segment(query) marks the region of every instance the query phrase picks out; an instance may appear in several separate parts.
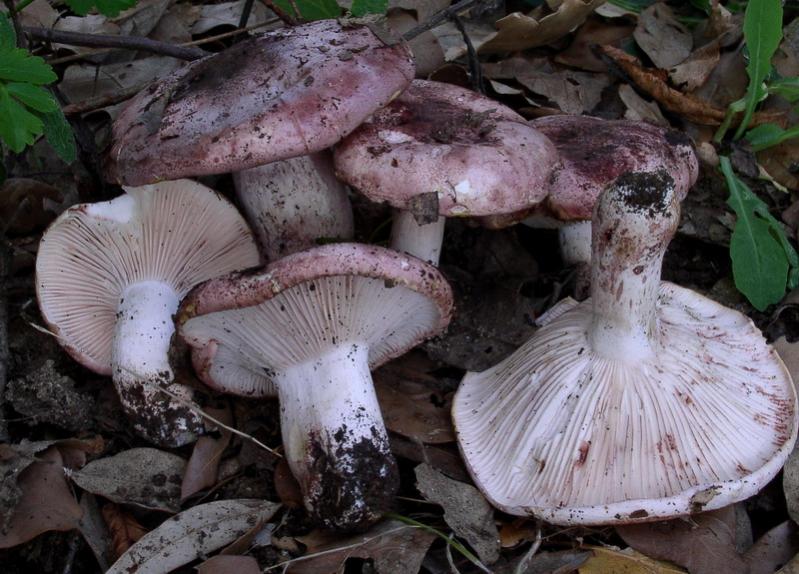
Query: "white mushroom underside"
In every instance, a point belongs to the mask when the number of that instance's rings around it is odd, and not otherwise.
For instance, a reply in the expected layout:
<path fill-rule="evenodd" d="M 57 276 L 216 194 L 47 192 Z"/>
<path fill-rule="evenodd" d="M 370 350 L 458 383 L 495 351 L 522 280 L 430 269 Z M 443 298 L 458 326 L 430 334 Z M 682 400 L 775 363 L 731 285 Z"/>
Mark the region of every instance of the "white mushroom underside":
<path fill-rule="evenodd" d="M 135 282 L 160 281 L 171 286 L 180 299 L 194 285 L 209 278 L 257 264 L 258 254 L 244 221 L 226 201 L 206 188 L 186 179 L 153 185 L 127 189 L 127 194 L 111 201 L 87 206 L 85 214 L 78 208 L 64 214 L 59 225 L 51 227 L 44 237 L 37 261 L 37 278 L 40 306 L 49 323 L 57 325 L 64 344 L 84 355 L 88 355 L 98 368 L 110 372 L 111 351 L 117 312 L 123 291 Z"/>
<path fill-rule="evenodd" d="M 592 352 L 586 337 L 592 316 L 590 300 L 554 318 L 515 353 L 489 371 L 467 374 L 456 397 L 453 413 L 462 451 L 476 481 L 498 507 L 515 514 L 535 514 L 560 524 L 611 521 L 620 513 L 634 519 L 690 513 L 692 495 L 703 489 L 719 486 L 712 492 L 748 496 L 779 470 L 794 434 L 795 397 L 790 377 L 747 317 L 676 286 L 662 282 L 658 301 L 657 358 L 653 364 L 605 360 Z M 721 500 L 707 504 L 706 509 L 721 506 Z"/>
<path fill-rule="evenodd" d="M 385 280 L 354 276 L 336 276 L 322 278 L 295 286 L 256 306 L 213 313 L 189 319 L 181 329 L 181 335 L 195 346 L 201 346 L 215 340 L 221 349 L 226 349 L 223 360 L 230 361 L 228 351 L 239 355 L 240 366 L 235 372 L 242 369 L 269 377 L 275 372 L 306 362 L 349 342 L 358 342 L 369 347 L 369 364 L 374 366 L 396 356 L 415 344 L 439 322 L 438 307 L 424 295 L 400 285 L 388 286 Z M 246 395 L 259 394 L 264 384 L 263 378 L 249 377 L 238 381 L 227 378 L 214 381 L 230 392 Z"/>

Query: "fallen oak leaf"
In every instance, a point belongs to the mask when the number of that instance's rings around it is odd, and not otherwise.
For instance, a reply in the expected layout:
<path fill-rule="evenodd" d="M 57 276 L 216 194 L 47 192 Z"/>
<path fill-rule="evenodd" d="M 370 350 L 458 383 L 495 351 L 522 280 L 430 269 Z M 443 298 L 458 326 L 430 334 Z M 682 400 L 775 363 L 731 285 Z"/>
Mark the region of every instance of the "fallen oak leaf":
<path fill-rule="evenodd" d="M 194 507 L 170 518 L 144 536 L 113 564 L 106 574 L 163 574 L 208 554 L 228 544 L 253 527 L 270 519 L 281 505 L 268 501 L 249 499 L 215 501 Z"/>
<path fill-rule="evenodd" d="M 201 436 L 196 443 L 184 472 L 180 496 L 181 501 L 185 500 L 197 492 L 216 484 L 219 465 L 222 455 L 229 443 L 232 435 L 230 431 L 222 427 L 219 439 L 208 436 Z M 221 409 L 215 409 L 205 408 L 207 412 L 218 419 L 227 426 L 232 425 L 232 415 L 229 408 Z"/>
<path fill-rule="evenodd" d="M 701 125 L 718 126 L 725 120 L 726 110 L 713 107 L 706 102 L 689 94 L 685 94 L 667 84 L 664 75 L 663 71 L 644 68 L 638 59 L 617 48 L 607 45 L 599 45 L 596 49 L 627 78 L 641 90 L 653 98 L 667 110 L 687 120 Z M 749 127 L 753 127 L 768 122 L 781 124 L 785 124 L 785 113 L 781 111 L 762 111 L 755 114 Z M 732 120 L 734 126 L 739 119 L 737 117 Z"/>

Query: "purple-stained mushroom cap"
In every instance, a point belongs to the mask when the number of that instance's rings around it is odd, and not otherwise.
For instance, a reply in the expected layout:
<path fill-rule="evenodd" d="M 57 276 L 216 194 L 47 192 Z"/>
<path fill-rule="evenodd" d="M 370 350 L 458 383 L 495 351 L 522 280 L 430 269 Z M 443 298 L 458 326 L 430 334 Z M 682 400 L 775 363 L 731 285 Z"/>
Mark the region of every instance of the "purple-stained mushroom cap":
<path fill-rule="evenodd" d="M 221 364 L 230 364 L 236 354 L 235 369 L 261 375 L 262 379 L 243 377 L 239 388 L 233 388 L 234 378 L 227 379 L 224 390 L 241 394 L 262 395 L 261 381 L 268 377 L 277 389 L 281 405 L 281 425 L 287 459 L 302 488 L 307 509 L 325 526 L 343 529 L 362 528 L 377 519 L 388 507 L 399 482 L 369 371 L 446 328 L 452 311 L 452 292 L 437 269 L 407 255 L 378 247 L 355 244 L 332 244 L 289 255 L 259 270 L 211 280 L 192 291 L 182 304 L 179 319 L 181 337 L 193 348 L 197 364 L 213 364 L 216 354 L 223 353 Z"/>
<path fill-rule="evenodd" d="M 405 44 L 387 45 L 364 25 L 344 25 L 329 19 L 278 30 L 240 43 L 223 52 L 192 63 L 146 89 L 130 101 L 113 126 L 113 145 L 107 161 L 107 176 L 114 182 L 135 185 L 182 177 L 237 171 L 279 160 L 320 151 L 333 145 L 406 87 L 415 74 L 411 56 Z"/>
<path fill-rule="evenodd" d="M 546 198 L 548 177 L 557 163 L 557 152 L 550 141 L 510 109 L 477 93 L 448 84 L 415 79 L 407 90 L 341 142 L 334 151 L 337 175 L 374 201 L 386 202 L 395 207 L 432 225 L 438 216 L 478 216 L 513 212 L 531 207 Z M 439 243 L 431 256 L 423 246 L 399 246 L 423 259 L 437 261 Z M 417 228 L 410 236 L 423 232 Z M 399 240 L 395 226 L 394 240 Z"/>
<path fill-rule="evenodd" d="M 665 170 L 650 174 L 623 174 L 599 199 L 593 220 L 591 299 L 580 304 L 567 299 L 551 310 L 543 325 L 530 340 L 498 365 L 481 373 L 467 373 L 454 399 L 453 417 L 462 454 L 476 483 L 496 507 L 514 515 L 535 515 L 555 524 L 607 524 L 649 521 L 719 508 L 753 495 L 778 473 L 797 438 L 797 400 L 793 382 L 783 363 L 748 317 L 693 292 L 660 280 L 663 255 L 677 227 L 680 207 L 676 187 Z"/>
<path fill-rule="evenodd" d="M 174 382 L 167 355 L 174 330 L 173 316 L 182 297 L 195 285 L 212 277 L 259 264 L 259 258 L 255 242 L 243 219 L 229 202 L 208 188 L 186 179 L 154 185 L 126 189 L 126 194 L 111 201 L 74 206 L 62 214 L 48 229 L 41 240 L 36 266 L 37 293 L 42 316 L 62 344 L 77 361 L 97 372 L 112 376 L 122 402 L 137 431 L 154 443 L 172 446 L 186 443 L 202 428 L 202 420 L 183 403 L 158 390 L 162 388 L 185 399 L 191 398 L 191 390 Z"/>

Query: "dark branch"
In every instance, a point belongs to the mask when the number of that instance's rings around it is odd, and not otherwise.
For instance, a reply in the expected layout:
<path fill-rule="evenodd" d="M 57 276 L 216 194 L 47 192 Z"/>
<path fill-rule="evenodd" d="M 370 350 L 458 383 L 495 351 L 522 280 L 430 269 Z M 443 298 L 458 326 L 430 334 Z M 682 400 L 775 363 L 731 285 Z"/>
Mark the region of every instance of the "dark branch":
<path fill-rule="evenodd" d="M 118 48 L 143 51 L 160 55 L 168 56 L 183 60 L 191 61 L 210 55 L 206 51 L 199 48 L 178 46 L 137 36 L 122 36 L 91 34 L 30 27 L 23 27 L 24 34 L 34 39 L 79 46 L 92 47 Z"/>

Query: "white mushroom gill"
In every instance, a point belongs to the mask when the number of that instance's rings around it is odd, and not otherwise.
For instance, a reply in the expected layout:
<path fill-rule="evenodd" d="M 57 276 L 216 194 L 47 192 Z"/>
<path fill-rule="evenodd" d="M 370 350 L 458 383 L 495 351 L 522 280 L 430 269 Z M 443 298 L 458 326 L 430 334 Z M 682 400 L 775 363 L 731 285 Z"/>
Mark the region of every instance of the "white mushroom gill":
<path fill-rule="evenodd" d="M 349 528 L 375 519 L 371 513 L 384 511 L 385 501 L 375 502 L 387 492 L 393 492 L 396 473 L 372 380 L 370 369 L 404 351 L 440 321 L 439 308 L 426 296 L 403 286 L 387 284 L 384 280 L 355 276 L 324 277 L 289 288 L 259 305 L 211 313 L 191 318 L 181 326 L 181 336 L 195 348 L 212 344 L 240 355 L 240 367 L 251 372 L 262 372 L 274 382 L 280 399 L 282 432 L 288 463 L 299 481 L 309 510 L 328 526 Z M 335 507 L 336 513 L 326 509 L 326 504 Z"/>
<path fill-rule="evenodd" d="M 568 300 L 524 346 L 494 368 L 465 376 L 452 409 L 461 449 L 476 483 L 499 508 L 516 515 L 534 514 L 557 524 L 633 522 L 721 507 L 754 494 L 778 471 L 796 439 L 796 395 L 788 372 L 749 319 L 691 291 L 659 280 L 663 254 L 676 226 L 679 207 L 669 186 L 652 176 L 624 176 L 602 198 L 594 219 L 592 298 L 580 304 Z"/>

